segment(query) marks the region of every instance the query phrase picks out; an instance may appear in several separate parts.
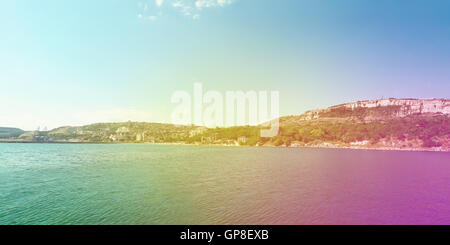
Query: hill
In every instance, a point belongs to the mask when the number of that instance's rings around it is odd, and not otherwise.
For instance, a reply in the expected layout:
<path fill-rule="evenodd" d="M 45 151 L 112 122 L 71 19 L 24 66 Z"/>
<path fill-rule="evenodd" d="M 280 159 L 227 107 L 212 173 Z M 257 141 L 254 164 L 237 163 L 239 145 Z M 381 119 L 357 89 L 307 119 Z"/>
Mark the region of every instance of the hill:
<path fill-rule="evenodd" d="M 338 119 L 362 121 L 368 122 L 371 121 L 383 121 L 415 115 L 426 115 L 430 116 L 437 115 L 450 115 L 450 100 L 446 99 L 399 99 L 389 98 L 391 99 L 370 100 L 353 102 L 329 107 L 328 108 L 308 111 L 300 116 L 285 118 L 286 119 L 292 119 L 294 120 L 286 123 L 292 123 L 296 121 L 300 121 L 318 119 Z"/>
<path fill-rule="evenodd" d="M 14 135 L 18 141 L 45 142 L 116 143 L 167 143 L 265 146 L 306 147 L 364 148 L 375 149 L 396 149 L 419 150 L 450 151 L 450 99 L 382 99 L 380 100 L 358 101 L 316 110 L 308 111 L 301 115 L 281 117 L 279 134 L 273 138 L 260 138 L 260 126 L 252 126 L 221 128 L 209 128 L 194 126 L 180 126 L 169 124 L 136 122 L 114 123 L 101 123 L 77 127 L 63 127 L 45 132 L 26 132 L 16 129 L 3 130 L 3 135 Z"/>
<path fill-rule="evenodd" d="M 59 141 L 80 142 L 113 143 L 141 143 L 145 142 L 156 143 L 175 142 L 182 141 L 198 132 L 202 132 L 202 127 L 190 126 L 184 126 L 168 124 L 137 122 L 127 122 L 123 123 L 101 123 L 77 127 L 61 127 L 47 132 L 47 135 L 53 140 Z"/>
<path fill-rule="evenodd" d="M 258 130 L 253 127 L 240 127 L 232 129 L 210 129 L 205 134 L 196 136 L 197 140 L 201 137 L 211 142 L 222 141 L 229 142 L 229 139 L 241 141 L 240 144 L 274 146 L 315 147 L 358 148 L 423 150 L 450 151 L 450 100 L 444 99 L 383 99 L 377 100 L 353 102 L 310 111 L 298 116 L 280 117 L 280 131 L 278 136 L 268 139 L 258 137 Z"/>
<path fill-rule="evenodd" d="M 0 127 L 0 138 L 3 139 L 13 138 L 17 137 L 22 134 L 24 133 L 24 131 L 20 129 L 16 128 L 14 128 Z"/>

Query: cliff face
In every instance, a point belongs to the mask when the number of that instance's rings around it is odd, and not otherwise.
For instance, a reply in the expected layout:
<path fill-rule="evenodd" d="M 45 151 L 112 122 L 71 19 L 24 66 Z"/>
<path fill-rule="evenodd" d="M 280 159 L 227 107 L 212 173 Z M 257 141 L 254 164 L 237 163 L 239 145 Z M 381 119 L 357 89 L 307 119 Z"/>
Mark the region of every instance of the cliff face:
<path fill-rule="evenodd" d="M 450 151 L 450 99 L 380 99 L 354 102 L 333 106 L 323 109 L 309 111 L 299 116 L 289 116 L 280 118 L 280 135 L 276 137 L 282 140 L 274 141 L 273 145 L 291 145 L 323 147 L 339 147 L 385 149 L 431 150 L 440 151 Z"/>
<path fill-rule="evenodd" d="M 413 114 L 435 113 L 450 114 L 450 100 L 440 99 L 380 99 L 382 100 L 363 101 L 344 104 L 345 107 L 353 109 L 358 108 L 372 108 L 379 107 L 396 106 L 400 106 L 401 112 L 398 116 L 405 116 Z"/>
<path fill-rule="evenodd" d="M 372 100 L 353 102 L 330 107 L 329 108 L 309 111 L 301 115 L 298 119 L 307 121 L 309 120 L 331 118 L 336 118 L 357 119 L 365 121 L 381 120 L 388 119 L 405 117 L 411 115 L 437 114 L 438 115 L 450 115 L 450 99 L 381 99 L 379 100 Z"/>

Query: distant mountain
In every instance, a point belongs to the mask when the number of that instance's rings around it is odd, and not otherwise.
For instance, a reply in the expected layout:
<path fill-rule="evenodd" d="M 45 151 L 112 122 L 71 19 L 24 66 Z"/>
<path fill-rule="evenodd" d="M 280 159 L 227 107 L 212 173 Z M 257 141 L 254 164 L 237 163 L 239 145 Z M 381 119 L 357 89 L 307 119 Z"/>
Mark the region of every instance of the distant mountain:
<path fill-rule="evenodd" d="M 450 151 L 450 99 L 381 99 L 376 100 L 352 102 L 323 109 L 308 111 L 301 115 L 281 117 L 279 134 L 273 138 L 260 138 L 260 126 L 253 126 L 222 128 L 209 128 L 194 126 L 180 126 L 169 124 L 135 122 L 115 123 L 101 123 L 78 127 L 62 127 L 46 132 L 25 132 L 18 129 L 5 129 L 3 135 L 15 135 L 17 141 L 34 142 L 47 142 L 116 143 L 160 143 L 205 144 L 267 146 L 316 147 L 351 148 L 389 149 Z"/>
<path fill-rule="evenodd" d="M 9 138 L 14 138 L 19 136 L 24 133 L 24 131 L 20 129 L 16 128 L 14 128 L 0 127 L 0 138 L 6 139 Z"/>

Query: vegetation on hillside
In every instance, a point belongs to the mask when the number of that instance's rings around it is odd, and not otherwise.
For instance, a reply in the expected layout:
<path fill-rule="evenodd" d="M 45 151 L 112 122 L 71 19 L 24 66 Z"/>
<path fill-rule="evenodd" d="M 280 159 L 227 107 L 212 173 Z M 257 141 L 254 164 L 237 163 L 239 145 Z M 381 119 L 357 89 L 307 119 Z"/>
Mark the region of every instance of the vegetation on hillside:
<path fill-rule="evenodd" d="M 408 111 L 408 105 L 404 106 L 391 105 L 367 108 L 363 107 L 352 108 L 344 106 L 336 106 L 316 111 L 319 115 L 312 117 L 307 113 L 297 116 L 280 117 L 280 126 L 278 135 L 271 138 L 264 138 L 260 137 L 261 126 L 249 126 L 222 128 L 209 128 L 194 126 L 180 126 L 168 124 L 135 122 L 115 123 L 101 123 L 78 127 L 63 127 L 44 132 L 25 132 L 19 129 L 5 128 L 0 128 L 0 140 L 15 138 L 22 141 L 47 142 L 123 143 L 175 143 L 198 144 L 242 145 L 255 146 L 313 146 L 336 147 L 405 148 L 438 148 L 444 150 L 450 150 L 450 116 L 442 113 L 421 113 L 402 114 L 402 112 Z"/>
<path fill-rule="evenodd" d="M 200 138 L 206 139 L 225 140 L 229 139 L 236 140 L 243 136 L 247 138 L 245 145 L 272 145 L 276 146 L 307 145 L 321 145 L 323 142 L 341 144 L 349 144 L 359 142 L 365 142 L 365 145 L 375 145 L 383 141 L 418 141 L 422 142 L 422 147 L 436 147 L 449 144 L 450 136 L 450 117 L 441 115 L 432 117 L 422 116 L 412 116 L 384 121 L 361 122 L 355 121 L 332 121 L 328 120 L 306 121 L 297 125 L 281 125 L 278 136 L 271 138 L 263 138 L 259 137 L 259 127 L 244 127 L 221 129 L 211 129 L 200 135 L 198 135 L 191 141 L 199 141 Z"/>
<path fill-rule="evenodd" d="M 16 128 L 12 128 L 0 127 L 0 138 L 5 139 L 11 138 L 15 138 L 19 136 L 24 133 L 24 131 L 20 129 Z"/>
<path fill-rule="evenodd" d="M 188 126 L 181 126 L 168 124 L 154 123 L 132 122 L 128 122 L 124 123 L 101 123 L 78 127 L 63 127 L 47 132 L 51 139 L 61 141 L 86 142 L 109 143 L 109 142 L 124 143 L 136 143 L 149 142 L 153 143 L 176 142 L 185 140 L 200 127 Z"/>

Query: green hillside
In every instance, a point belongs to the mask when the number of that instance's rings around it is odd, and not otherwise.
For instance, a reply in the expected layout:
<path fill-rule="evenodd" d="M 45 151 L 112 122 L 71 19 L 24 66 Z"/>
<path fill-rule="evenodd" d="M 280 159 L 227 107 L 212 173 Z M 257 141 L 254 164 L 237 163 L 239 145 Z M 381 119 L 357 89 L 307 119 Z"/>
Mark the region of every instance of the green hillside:
<path fill-rule="evenodd" d="M 450 102 L 446 100 L 397 100 L 389 99 L 387 105 L 371 107 L 366 106 L 378 102 L 368 101 L 341 105 L 307 112 L 301 115 L 281 117 L 279 132 L 277 136 L 270 138 L 264 138 L 260 137 L 261 126 L 247 126 L 223 128 L 209 128 L 194 126 L 179 126 L 170 124 L 135 122 L 113 123 L 100 123 L 78 127 L 63 127 L 45 132 L 25 132 L 19 129 L 7 128 L 0 128 L 0 138 L 5 139 L 15 138 L 19 141 L 46 142 L 114 143 L 167 143 L 233 145 L 304 147 L 341 147 L 391 149 L 430 149 L 442 151 L 450 151 Z"/>
<path fill-rule="evenodd" d="M 60 141 L 83 142 L 114 143 L 140 143 L 149 142 L 153 143 L 176 142 L 184 141 L 192 135 L 196 133 L 196 130 L 202 129 L 201 127 L 189 126 L 179 126 L 170 124 L 135 122 L 126 122 L 124 123 L 101 123 L 77 127 L 63 127 L 52 130 L 48 132 L 48 136 L 53 140 Z"/>
<path fill-rule="evenodd" d="M 19 136 L 25 132 L 25 131 L 22 130 L 17 128 L 14 128 L 0 127 L 0 138 L 6 139 L 9 138 L 14 138 Z"/>

